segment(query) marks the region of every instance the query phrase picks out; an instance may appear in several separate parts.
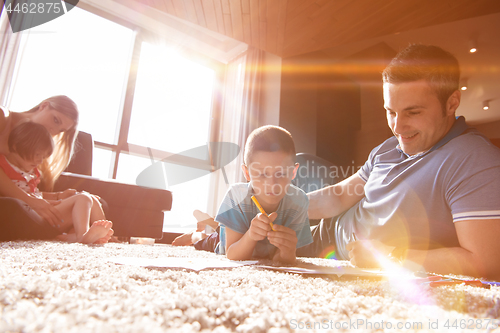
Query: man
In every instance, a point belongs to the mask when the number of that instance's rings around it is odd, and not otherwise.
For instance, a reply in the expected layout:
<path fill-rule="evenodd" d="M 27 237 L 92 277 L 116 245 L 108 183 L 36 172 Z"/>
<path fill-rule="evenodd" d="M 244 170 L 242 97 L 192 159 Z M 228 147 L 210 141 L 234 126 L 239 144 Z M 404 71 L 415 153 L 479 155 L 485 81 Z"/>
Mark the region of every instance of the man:
<path fill-rule="evenodd" d="M 366 163 L 357 173 L 340 183 L 308 194 L 310 200 L 309 219 L 336 217 L 322 222 L 312 230 L 315 243 L 297 250 L 299 256 L 321 256 L 322 252 L 336 251 L 337 259 L 350 259 L 353 264 L 363 267 L 383 266 L 386 259 L 391 257 L 420 264 L 428 271 L 438 273 L 451 273 L 500 279 L 500 150 L 492 145 L 486 138 L 466 125 L 463 117 L 455 118 L 455 112 L 460 103 L 458 62 L 454 56 L 435 46 L 411 45 L 397 55 L 383 72 L 384 105 L 387 115 L 388 124 L 394 135 L 372 151 Z"/>

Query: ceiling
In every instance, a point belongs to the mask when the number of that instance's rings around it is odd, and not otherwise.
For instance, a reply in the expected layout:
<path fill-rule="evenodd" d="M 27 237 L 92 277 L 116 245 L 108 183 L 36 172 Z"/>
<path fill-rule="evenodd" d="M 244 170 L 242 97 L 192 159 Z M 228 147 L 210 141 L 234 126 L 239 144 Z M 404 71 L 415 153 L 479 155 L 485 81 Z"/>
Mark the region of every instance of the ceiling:
<path fill-rule="evenodd" d="M 156 20 L 164 22 L 173 19 L 187 26 L 196 27 L 198 32 L 213 33 L 208 37 L 202 39 L 205 43 L 214 45 L 211 41 L 226 45 L 230 56 L 241 51 L 241 47 L 235 47 L 234 40 L 251 45 L 284 58 L 320 51 L 333 59 L 344 59 L 377 43 L 384 43 L 396 51 L 412 42 L 418 42 L 439 45 L 456 55 L 461 65 L 462 76 L 468 78 L 469 90 L 465 91 L 459 113 L 465 115 L 469 122 L 475 124 L 500 120 L 500 4 L 498 0 L 215 0 L 111 0 L 116 5 L 122 5 L 141 13 L 148 12 L 150 17 L 157 14 L 163 14 Z M 477 41 L 479 51 L 475 54 L 468 54 L 469 42 L 473 39 Z M 490 110 L 482 111 L 483 100 L 490 100 Z M 106 3 L 102 1 L 84 0 L 83 2 Z M 215 36 L 229 37 L 225 41 Z"/>
<path fill-rule="evenodd" d="M 481 16 L 427 27 L 404 32 L 391 34 L 321 50 L 330 58 L 338 59 L 345 65 L 347 59 L 353 58 L 353 56 L 382 43 L 394 50 L 399 51 L 410 43 L 417 43 L 437 45 L 452 53 L 459 61 L 462 78 L 466 78 L 468 89 L 462 92 L 461 104 L 456 115 L 463 115 L 471 125 L 477 124 L 500 121 L 500 12 L 488 15 Z M 378 70 L 377 77 L 386 64 L 365 64 L 368 69 Z M 470 44 L 473 39 L 477 46 L 477 53 L 469 53 Z M 484 101 L 489 101 L 490 108 L 486 111 L 482 109 Z M 500 135 L 500 125 L 498 129 Z"/>
<path fill-rule="evenodd" d="M 496 0 L 319 0 L 133 0 L 140 3 L 256 47 L 284 58 L 380 36 L 468 18 L 500 12 L 500 1 Z"/>

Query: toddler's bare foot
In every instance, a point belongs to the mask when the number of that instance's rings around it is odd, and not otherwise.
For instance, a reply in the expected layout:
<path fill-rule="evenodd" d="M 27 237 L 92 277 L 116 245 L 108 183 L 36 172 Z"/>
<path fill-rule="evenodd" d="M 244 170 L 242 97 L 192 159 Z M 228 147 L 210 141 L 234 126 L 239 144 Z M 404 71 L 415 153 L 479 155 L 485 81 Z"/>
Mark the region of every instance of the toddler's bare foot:
<path fill-rule="evenodd" d="M 113 229 L 109 229 L 108 233 L 104 237 L 100 238 L 96 241 L 95 240 L 94 244 L 103 244 L 114 241 L 113 240 L 113 238 L 117 238 L 113 236 L 114 232 L 114 230 Z"/>
<path fill-rule="evenodd" d="M 173 240 L 172 245 L 177 246 L 187 246 L 192 244 L 191 235 L 192 237 L 192 232 L 188 233 L 186 233 L 179 236 Z"/>
<path fill-rule="evenodd" d="M 99 220 L 94 222 L 87 232 L 84 234 L 80 241 L 82 243 L 87 244 L 91 244 L 97 241 L 102 238 L 106 238 L 109 232 L 113 230 L 111 228 L 113 222 L 105 220 Z M 109 236 L 110 237 L 112 236 L 112 232 Z M 98 243 L 101 244 L 103 243 Z"/>

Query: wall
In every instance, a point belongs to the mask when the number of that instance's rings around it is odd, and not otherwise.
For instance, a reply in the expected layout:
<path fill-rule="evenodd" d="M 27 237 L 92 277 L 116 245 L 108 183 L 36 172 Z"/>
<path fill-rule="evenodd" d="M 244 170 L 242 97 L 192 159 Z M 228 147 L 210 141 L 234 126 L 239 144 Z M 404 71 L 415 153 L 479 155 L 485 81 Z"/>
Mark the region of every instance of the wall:
<path fill-rule="evenodd" d="M 313 154 L 340 165 L 351 162 L 354 151 L 354 131 L 359 128 L 360 112 L 359 87 L 347 77 L 336 72 L 330 60 L 322 52 L 318 52 L 291 58 L 283 59 L 281 89 L 280 126 L 288 129 L 295 139 L 297 152 L 304 152 Z"/>
<path fill-rule="evenodd" d="M 316 135 L 316 149 L 317 155 L 338 165 L 345 166 L 349 166 L 355 155 L 355 132 L 360 129 L 361 121 L 361 111 L 360 86 L 344 75 L 333 73 L 329 73 L 319 78 L 318 83 L 317 134 Z"/>
<path fill-rule="evenodd" d="M 281 87 L 280 100 L 280 109 L 279 124 L 290 132 L 294 138 L 297 152 L 303 152 L 316 154 L 316 143 L 317 91 L 315 88 L 316 77 L 315 73 L 300 70 L 310 61 L 308 56 L 285 59 L 282 60 Z"/>
<path fill-rule="evenodd" d="M 358 70 L 349 75 L 352 79 L 360 85 L 361 115 L 361 125 L 355 134 L 355 149 L 354 164 L 358 167 L 363 165 L 372 149 L 383 142 L 393 134 L 387 124 L 386 113 L 384 108 L 383 91 L 383 87 L 381 73 L 390 61 L 397 53 L 384 43 L 379 43 L 356 54 L 348 58 L 346 61 L 352 68 L 358 68 Z"/>
<path fill-rule="evenodd" d="M 489 138 L 491 139 L 494 138 L 500 138 L 500 121 L 494 121 L 496 122 L 492 122 L 478 125 L 473 125 L 471 126 L 477 129 Z"/>
<path fill-rule="evenodd" d="M 383 69 L 396 53 L 386 45 L 381 43 L 367 49 L 346 59 L 336 60 L 332 56 L 317 52 L 282 60 L 282 68 L 280 118 L 280 126 L 287 128 L 295 138 L 297 151 L 314 154 L 344 167 L 359 166 L 363 164 L 371 150 L 393 134 L 387 126 L 383 104 L 381 73 Z"/>
<path fill-rule="evenodd" d="M 264 69 L 261 80 L 261 84 L 262 88 L 260 98 L 260 104 L 259 125 L 279 125 L 280 107 L 281 76 L 282 59 L 275 55 L 265 52 L 263 62 Z"/>

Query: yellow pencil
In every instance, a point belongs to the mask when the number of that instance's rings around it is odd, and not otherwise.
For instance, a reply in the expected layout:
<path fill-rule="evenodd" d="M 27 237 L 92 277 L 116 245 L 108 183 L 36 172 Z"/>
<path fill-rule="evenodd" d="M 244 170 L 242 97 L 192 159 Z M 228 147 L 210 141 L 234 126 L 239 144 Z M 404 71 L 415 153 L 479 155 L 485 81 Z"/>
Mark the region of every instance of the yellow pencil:
<path fill-rule="evenodd" d="M 255 204 L 261 213 L 267 217 L 268 217 L 267 213 L 265 212 L 263 208 L 257 200 L 255 196 L 250 197 Z M 275 231 L 272 221 L 271 223 L 270 221 L 270 225 L 273 231 Z"/>

